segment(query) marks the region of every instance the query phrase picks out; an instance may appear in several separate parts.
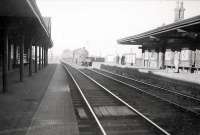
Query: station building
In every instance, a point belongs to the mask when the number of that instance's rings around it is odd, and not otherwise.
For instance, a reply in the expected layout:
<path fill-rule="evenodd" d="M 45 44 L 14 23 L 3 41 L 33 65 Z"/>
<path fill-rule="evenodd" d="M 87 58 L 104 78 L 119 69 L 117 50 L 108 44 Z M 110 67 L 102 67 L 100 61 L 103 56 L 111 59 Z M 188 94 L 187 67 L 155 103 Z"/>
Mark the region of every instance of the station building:
<path fill-rule="evenodd" d="M 24 66 L 27 65 L 29 69 L 29 76 L 32 76 L 33 69 L 34 67 L 34 72 L 44 67 L 48 64 L 48 49 L 52 47 L 53 45 L 51 38 L 51 18 L 46 17 L 42 17 L 35 0 L 1 0 L 0 9 L 0 44 L 1 42 L 0 51 L 0 67 L 2 75 L 2 82 L 3 92 L 7 92 L 8 78 L 8 72 L 16 68 L 19 68 L 19 77 L 20 81 L 23 81 L 24 71 Z"/>
<path fill-rule="evenodd" d="M 85 47 L 81 48 L 79 48 L 74 50 L 73 53 L 73 62 L 80 65 L 82 64 L 82 62 L 86 61 L 87 57 L 89 56 L 89 52 L 87 51 Z"/>
<path fill-rule="evenodd" d="M 123 38 L 118 40 L 118 44 L 138 45 L 142 45 L 141 50 L 142 48 L 142 66 L 148 68 L 171 69 L 175 70 L 177 72 L 181 71 L 194 72 L 198 71 L 200 67 L 200 16 L 196 16 L 188 19 L 184 19 L 184 11 L 183 2 L 179 2 L 181 3 L 177 3 L 177 7 L 175 9 L 175 22 L 171 24 L 167 25 L 136 35 L 128 37 Z"/>

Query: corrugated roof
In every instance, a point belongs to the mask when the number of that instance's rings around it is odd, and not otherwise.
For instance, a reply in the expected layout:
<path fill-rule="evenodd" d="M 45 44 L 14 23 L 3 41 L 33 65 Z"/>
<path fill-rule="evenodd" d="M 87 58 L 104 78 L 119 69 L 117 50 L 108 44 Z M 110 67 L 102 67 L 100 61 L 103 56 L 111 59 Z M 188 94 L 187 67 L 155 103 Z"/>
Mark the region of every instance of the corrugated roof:
<path fill-rule="evenodd" d="M 194 25 L 200 24 L 200 15 L 198 16 L 197 16 L 187 19 L 183 20 L 167 25 L 160 27 L 157 28 L 140 34 L 124 38 L 118 40 L 117 42 L 121 44 L 127 44 L 125 43 L 131 44 L 132 41 L 132 44 L 138 44 L 133 40 L 137 40 L 152 36 L 167 32 L 182 28 L 184 28 Z"/>
<path fill-rule="evenodd" d="M 49 40 L 50 46 L 52 46 L 52 43 L 50 35 L 48 31 L 48 28 L 45 23 L 37 5 L 35 0 L 1 0 L 0 9 L 0 16 L 7 17 L 18 17 L 22 18 L 24 17 L 37 18 L 37 23 L 39 24 L 38 26 L 40 27 L 41 31 L 43 31 Z"/>
<path fill-rule="evenodd" d="M 38 7 L 35 0 L 26 0 L 26 1 L 29 5 L 32 10 L 32 11 L 35 15 L 40 23 L 42 27 L 46 33 L 49 39 L 51 44 L 52 44 L 51 38 L 50 34 L 48 30 L 48 26 L 46 25 L 44 20 L 43 17 L 42 17 Z"/>
<path fill-rule="evenodd" d="M 47 27 L 47 29 L 49 33 L 50 37 L 51 35 L 51 18 L 49 17 L 43 17 L 44 22 Z"/>

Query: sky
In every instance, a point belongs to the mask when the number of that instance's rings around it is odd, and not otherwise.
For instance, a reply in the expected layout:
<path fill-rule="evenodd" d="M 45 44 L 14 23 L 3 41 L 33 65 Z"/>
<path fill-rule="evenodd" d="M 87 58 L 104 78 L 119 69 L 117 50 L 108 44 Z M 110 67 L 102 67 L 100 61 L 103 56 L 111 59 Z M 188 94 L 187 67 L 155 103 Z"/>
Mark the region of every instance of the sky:
<path fill-rule="evenodd" d="M 117 42 L 118 39 L 137 34 L 150 30 L 165 24 L 173 23 L 174 19 L 174 9 L 176 5 L 176 0 L 37 0 L 37 3 L 42 15 L 44 16 L 48 16 L 52 18 L 52 39 L 54 43 L 54 47 L 51 49 L 54 55 L 60 55 L 64 49 L 68 49 L 72 50 L 77 48 L 84 47 L 89 51 L 90 56 L 102 56 L 113 55 L 126 53 L 131 52 L 136 53 L 140 52 L 137 46 L 119 45 Z M 189 18 L 200 14 L 200 1 L 196 0 L 184 0 L 185 14 L 185 18 Z"/>

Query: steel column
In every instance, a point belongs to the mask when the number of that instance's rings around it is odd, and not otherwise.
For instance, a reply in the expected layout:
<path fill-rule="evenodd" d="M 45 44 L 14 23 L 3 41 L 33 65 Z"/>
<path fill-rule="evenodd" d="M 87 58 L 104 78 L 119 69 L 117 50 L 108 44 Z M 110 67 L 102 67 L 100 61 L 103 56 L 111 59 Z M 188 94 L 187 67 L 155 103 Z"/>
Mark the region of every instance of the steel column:
<path fill-rule="evenodd" d="M 42 47 L 42 68 L 44 68 L 44 47 Z"/>
<path fill-rule="evenodd" d="M 17 67 L 16 66 L 17 57 L 16 59 L 17 51 L 17 45 L 14 45 L 14 47 L 13 52 L 14 50 L 13 55 L 13 68 Z"/>
<path fill-rule="evenodd" d="M 37 71 L 37 46 L 35 44 L 35 74 Z"/>
<path fill-rule="evenodd" d="M 45 47 L 43 45 L 43 69 L 45 66 Z"/>
<path fill-rule="evenodd" d="M 46 63 L 48 66 L 48 49 L 47 47 L 46 54 Z"/>
<path fill-rule="evenodd" d="M 32 41 L 30 41 L 29 52 L 29 76 L 32 76 Z"/>
<path fill-rule="evenodd" d="M 20 81 L 23 82 L 24 72 L 24 34 L 21 38 L 20 49 Z"/>
<path fill-rule="evenodd" d="M 39 46 L 39 68 L 41 71 L 41 46 Z"/>
<path fill-rule="evenodd" d="M 3 87 L 3 92 L 4 94 L 7 90 L 8 92 L 8 31 L 6 30 L 4 30 L 2 34 L 3 34 L 3 47 L 2 51 L 3 57 L 2 56 L 3 60 L 2 58 L 3 65 L 2 69 L 3 73 L 2 72 Z"/>
<path fill-rule="evenodd" d="M 159 60 L 158 58 L 159 67 L 160 69 L 164 69 L 164 49 L 163 48 L 159 48 Z"/>
<path fill-rule="evenodd" d="M 44 67 L 46 67 L 46 47 L 44 47 Z"/>
<path fill-rule="evenodd" d="M 11 59 L 11 44 L 9 44 L 9 39 L 8 42 L 8 70 L 11 70 L 11 64 L 12 66 Z"/>

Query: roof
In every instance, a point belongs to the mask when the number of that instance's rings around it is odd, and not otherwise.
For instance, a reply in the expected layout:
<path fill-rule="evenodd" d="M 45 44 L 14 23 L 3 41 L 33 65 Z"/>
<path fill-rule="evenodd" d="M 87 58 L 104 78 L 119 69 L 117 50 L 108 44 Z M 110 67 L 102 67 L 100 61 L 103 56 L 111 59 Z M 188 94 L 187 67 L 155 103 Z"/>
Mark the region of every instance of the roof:
<path fill-rule="evenodd" d="M 200 32 L 200 15 L 191 18 L 182 20 L 171 24 L 160 27 L 157 28 L 143 33 L 128 37 L 120 39 L 117 42 L 120 44 L 124 44 L 137 45 L 144 42 L 145 39 L 150 38 L 160 38 L 164 37 L 166 38 L 170 38 L 169 34 L 170 35 L 175 34 L 178 32 L 182 33 L 187 32 L 191 32 L 196 33 Z M 179 35 L 181 35 L 180 33 Z"/>
<path fill-rule="evenodd" d="M 36 21 L 37 25 L 42 33 L 44 33 L 49 40 L 50 46 L 52 46 L 52 43 L 50 35 L 48 31 L 48 28 L 45 23 L 37 5 L 35 0 L 1 0 L 0 9 L 0 16 L 7 17 L 13 17 L 30 18 L 36 18 Z"/>
<path fill-rule="evenodd" d="M 51 18 L 49 17 L 43 17 L 44 22 L 47 28 L 47 30 L 50 36 L 51 36 Z"/>

